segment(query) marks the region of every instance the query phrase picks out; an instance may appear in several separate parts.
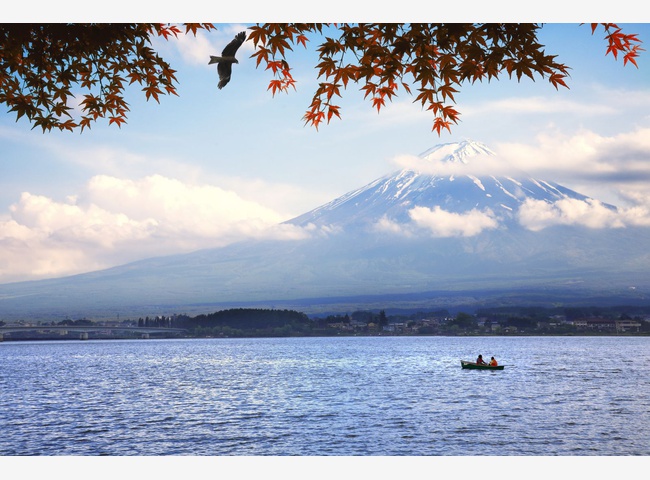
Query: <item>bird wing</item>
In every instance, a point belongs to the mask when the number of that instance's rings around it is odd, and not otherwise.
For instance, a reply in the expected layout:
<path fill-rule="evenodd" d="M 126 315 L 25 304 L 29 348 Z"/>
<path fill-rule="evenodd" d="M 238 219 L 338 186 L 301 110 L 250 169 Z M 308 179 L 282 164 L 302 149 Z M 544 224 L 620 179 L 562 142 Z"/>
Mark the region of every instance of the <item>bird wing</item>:
<path fill-rule="evenodd" d="M 246 39 L 246 31 L 237 34 L 231 42 L 223 49 L 222 54 L 223 57 L 233 57 L 238 49 L 243 43 Z"/>
<path fill-rule="evenodd" d="M 221 89 L 229 82 L 231 77 L 232 63 L 230 62 L 219 62 L 217 66 L 218 76 L 219 74 L 219 79 L 218 88 Z"/>

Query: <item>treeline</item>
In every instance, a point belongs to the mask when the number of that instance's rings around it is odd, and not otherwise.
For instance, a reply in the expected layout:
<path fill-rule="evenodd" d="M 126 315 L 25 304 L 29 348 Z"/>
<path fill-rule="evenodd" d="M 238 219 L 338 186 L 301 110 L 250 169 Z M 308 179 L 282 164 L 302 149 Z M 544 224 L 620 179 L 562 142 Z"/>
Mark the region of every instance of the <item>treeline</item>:
<path fill-rule="evenodd" d="M 305 313 L 293 310 L 237 308 L 224 310 L 196 316 L 175 315 L 161 319 L 162 323 L 169 321 L 169 326 L 176 328 L 183 328 L 187 330 L 186 335 L 192 337 L 233 337 L 324 336 L 387 333 L 391 323 L 403 322 L 414 328 L 415 333 L 427 334 L 436 333 L 429 327 L 418 324 L 422 317 L 444 318 L 449 316 L 448 310 L 437 310 L 433 312 L 418 312 L 410 314 L 387 315 L 384 310 L 374 311 L 355 311 L 349 314 L 331 314 L 324 317 L 309 318 Z M 149 325 L 155 324 L 153 320 Z"/>
<path fill-rule="evenodd" d="M 449 310 L 443 309 L 432 311 L 419 311 L 409 314 L 397 314 L 387 315 L 383 309 L 378 312 L 363 310 L 355 311 L 350 314 L 331 314 L 325 317 L 316 317 L 314 319 L 320 327 L 326 327 L 336 325 L 364 324 L 370 326 L 376 326 L 383 327 L 393 323 L 403 323 L 412 325 L 424 318 L 450 318 Z"/>
<path fill-rule="evenodd" d="M 164 328 L 168 328 L 172 327 L 172 317 L 159 316 L 152 318 L 148 317 L 143 318 L 139 318 L 137 324 L 138 327 L 149 327 Z"/>
<path fill-rule="evenodd" d="M 223 336 L 232 337 L 255 336 L 301 336 L 313 334 L 314 322 L 310 320 L 306 314 L 292 310 L 258 309 L 238 308 L 240 309 L 230 309 L 192 317 L 185 315 L 177 315 L 172 318 L 171 326 L 177 328 L 186 328 L 190 335 L 202 337 L 210 336 L 215 337 Z"/>

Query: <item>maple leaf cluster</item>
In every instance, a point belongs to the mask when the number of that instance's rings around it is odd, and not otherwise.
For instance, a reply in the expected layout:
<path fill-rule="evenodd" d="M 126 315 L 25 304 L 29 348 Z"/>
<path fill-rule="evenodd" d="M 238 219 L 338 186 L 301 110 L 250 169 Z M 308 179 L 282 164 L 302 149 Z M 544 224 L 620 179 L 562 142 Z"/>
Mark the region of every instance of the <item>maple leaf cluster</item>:
<path fill-rule="evenodd" d="M 455 96 L 464 82 L 489 81 L 503 76 L 547 79 L 555 88 L 566 87 L 569 67 L 557 61 L 555 55 L 547 54 L 536 37 L 541 24 L 483 24 L 367 23 L 353 24 L 291 23 L 265 23 L 252 26 L 248 37 L 256 48 L 251 57 L 273 74 L 268 89 L 275 95 L 296 86 L 287 57 L 296 45 L 307 47 L 310 36 L 318 38 L 317 88 L 304 117 L 305 123 L 315 127 L 341 117 L 339 101 L 345 89 L 354 83 L 378 112 L 402 90 L 433 114 L 433 130 L 439 134 L 458 122 L 460 114 L 455 107 Z M 212 23 L 181 24 L 185 28 L 170 24 L 0 24 L 0 103 L 6 104 L 18 119 L 24 116 L 44 131 L 85 129 L 100 118 L 119 126 L 126 122 L 129 107 L 124 98 L 125 87 L 138 83 L 147 100 L 169 94 L 177 95 L 175 71 L 151 46 L 154 35 L 165 39 L 216 29 Z M 641 42 L 636 35 L 623 33 L 617 24 L 591 24 L 592 34 L 602 25 L 608 46 L 606 54 L 623 55 L 624 63 L 636 64 Z"/>
<path fill-rule="evenodd" d="M 610 23 L 602 23 L 606 34 L 605 38 L 609 44 L 605 55 L 612 54 L 616 60 L 619 53 L 623 53 L 624 57 L 624 66 L 629 62 L 638 67 L 636 60 L 640 51 L 644 51 L 641 47 L 641 42 L 636 34 L 627 34 L 623 33 L 621 28 L 616 24 Z M 596 31 L 600 24 L 592 23 L 591 28 L 592 34 Z"/>
<path fill-rule="evenodd" d="M 122 125 L 126 120 L 129 107 L 124 98 L 125 86 L 138 83 L 147 98 L 159 101 L 159 95 L 170 94 L 177 95 L 175 70 L 155 52 L 151 45 L 152 35 L 167 39 L 182 32 L 176 25 L 151 24 L 0 24 L 0 102 L 9 106 L 9 112 L 16 112 L 17 120 L 26 115 L 34 127 L 41 127 L 44 132 L 52 129 L 67 130 L 90 128 L 92 123 L 103 118 L 108 118 L 110 124 Z M 185 24 L 185 33 L 195 33 L 199 29 L 214 29 L 213 24 Z"/>
<path fill-rule="evenodd" d="M 251 28 L 250 38 L 257 48 L 253 56 L 259 65 L 264 62 L 274 75 L 269 87 L 273 94 L 296 86 L 285 54 L 296 45 L 306 46 L 309 33 L 321 36 L 326 28 L 332 27 L 338 34 L 337 38 L 326 36 L 318 48 L 319 62 L 316 66 L 319 84 L 304 118 L 305 123 L 317 127 L 322 123 L 341 116 L 338 100 L 350 83 L 357 84 L 378 111 L 397 95 L 401 87 L 434 116 L 433 129 L 440 135 L 443 129 L 450 131 L 452 124 L 457 124 L 460 114 L 454 107 L 456 94 L 463 83 L 497 79 L 504 74 L 519 80 L 523 77 L 547 79 L 557 90 L 559 86 L 568 88 L 566 83 L 569 67 L 557 61 L 555 55 L 547 55 L 536 37 L 541 24 L 465 24 L 461 23 L 441 24 L 301 24 L 258 24 Z M 616 24 L 603 24 L 608 44 L 607 53 L 624 53 L 624 63 L 631 62 L 635 65 L 641 42 L 636 35 L 624 34 Z M 593 34 L 599 24 L 594 24 L 591 29 Z"/>

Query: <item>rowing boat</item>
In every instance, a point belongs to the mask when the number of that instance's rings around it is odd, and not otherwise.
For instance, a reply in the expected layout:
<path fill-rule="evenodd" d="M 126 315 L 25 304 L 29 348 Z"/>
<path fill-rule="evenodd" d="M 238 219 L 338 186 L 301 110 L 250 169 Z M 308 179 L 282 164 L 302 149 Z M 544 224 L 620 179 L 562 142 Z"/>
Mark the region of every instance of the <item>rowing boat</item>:
<path fill-rule="evenodd" d="M 493 370 L 503 370 L 505 366 L 501 365 L 493 366 L 488 365 L 484 365 L 478 364 L 474 362 L 465 361 L 461 360 L 461 367 L 464 369 L 470 369 Z"/>

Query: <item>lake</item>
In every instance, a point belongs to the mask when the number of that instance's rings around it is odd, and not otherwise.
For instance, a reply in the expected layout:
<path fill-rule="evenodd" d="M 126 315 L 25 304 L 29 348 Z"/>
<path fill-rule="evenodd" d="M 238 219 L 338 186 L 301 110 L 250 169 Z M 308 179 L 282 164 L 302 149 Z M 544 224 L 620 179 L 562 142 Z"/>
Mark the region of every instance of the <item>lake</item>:
<path fill-rule="evenodd" d="M 510 456 L 650 456 L 650 337 L 346 337 L 327 338 L 108 340 L 0 343 L 0 456 Z M 479 353 L 506 365 L 503 371 L 462 370 L 459 359 L 474 360 Z"/>

